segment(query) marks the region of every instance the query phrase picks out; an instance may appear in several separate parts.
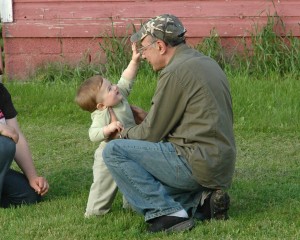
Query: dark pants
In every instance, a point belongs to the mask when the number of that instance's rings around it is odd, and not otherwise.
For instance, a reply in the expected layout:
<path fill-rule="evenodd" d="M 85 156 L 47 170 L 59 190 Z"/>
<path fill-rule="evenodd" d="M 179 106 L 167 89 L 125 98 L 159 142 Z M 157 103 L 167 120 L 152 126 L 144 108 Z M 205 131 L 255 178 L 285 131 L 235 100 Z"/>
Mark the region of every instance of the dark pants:
<path fill-rule="evenodd" d="M 31 204 L 39 202 L 41 198 L 30 186 L 28 181 L 25 175 L 9 168 L 11 164 L 15 154 L 16 146 L 14 142 L 10 139 L 6 137 L 0 135 L 0 194 L 1 192 L 0 201 L 0 206 L 4 208 L 12 206 L 18 206 L 24 204 Z"/>

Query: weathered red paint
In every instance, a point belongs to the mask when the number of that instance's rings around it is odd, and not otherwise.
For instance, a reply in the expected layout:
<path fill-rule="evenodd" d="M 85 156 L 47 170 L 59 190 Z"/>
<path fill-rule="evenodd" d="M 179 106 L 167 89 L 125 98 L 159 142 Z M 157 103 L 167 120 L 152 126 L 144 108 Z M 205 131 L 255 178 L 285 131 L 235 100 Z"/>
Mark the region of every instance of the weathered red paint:
<path fill-rule="evenodd" d="M 247 37 L 254 31 L 254 26 L 262 27 L 270 16 L 278 15 L 285 24 L 285 33 L 278 24 L 278 31 L 284 34 L 288 31 L 292 32 L 294 36 L 300 36 L 300 1 L 294 0 L 276 0 L 272 1 L 266 0 L 257 1 L 243 0 L 222 0 L 178 1 L 144 0 L 136 1 L 120 0 L 116 1 L 90 0 L 86 1 L 80 0 L 14 0 L 13 10 L 14 22 L 3 24 L 3 31 L 6 74 L 11 78 L 26 79 L 39 66 L 50 61 L 61 61 L 71 64 L 76 64 L 82 60 L 94 63 L 104 61 L 105 57 L 101 51 L 99 44 L 102 37 L 113 36 L 126 36 L 132 33 L 134 25 L 137 29 L 142 22 L 151 17 L 164 13 L 170 13 L 179 17 L 187 29 L 187 42 L 194 45 L 200 42 L 202 38 L 210 35 L 214 28 L 217 33 L 223 40 L 224 44 L 230 47 L 236 38 Z"/>
<path fill-rule="evenodd" d="M 0 75 L 2 75 L 3 71 L 3 67 L 2 54 L 2 48 L 0 45 Z"/>

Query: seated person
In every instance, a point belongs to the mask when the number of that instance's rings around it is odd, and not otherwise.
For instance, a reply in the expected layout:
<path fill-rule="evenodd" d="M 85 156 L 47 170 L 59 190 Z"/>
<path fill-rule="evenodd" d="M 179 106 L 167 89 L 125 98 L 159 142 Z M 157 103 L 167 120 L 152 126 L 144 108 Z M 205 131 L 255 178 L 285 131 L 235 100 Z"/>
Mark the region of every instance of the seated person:
<path fill-rule="evenodd" d="M 0 83 L 0 194 L 0 206 L 4 208 L 12 206 L 18 206 L 24 204 L 33 204 L 41 201 L 41 196 L 44 196 L 48 192 L 49 186 L 48 182 L 44 177 L 38 176 L 34 166 L 32 156 L 27 142 L 25 137 L 18 126 L 17 117 L 16 119 L 17 113 L 12 102 L 11 97 L 8 91 L 2 83 Z M 11 164 L 14 159 L 23 173 L 10 169 Z"/>

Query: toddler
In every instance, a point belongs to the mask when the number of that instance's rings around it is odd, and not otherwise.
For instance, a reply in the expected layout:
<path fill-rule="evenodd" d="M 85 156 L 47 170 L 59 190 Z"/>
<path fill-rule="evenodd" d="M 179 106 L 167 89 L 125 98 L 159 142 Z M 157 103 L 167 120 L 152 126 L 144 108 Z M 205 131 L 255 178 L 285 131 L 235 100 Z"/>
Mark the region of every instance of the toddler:
<path fill-rule="evenodd" d="M 91 141 L 101 143 L 94 153 L 93 176 L 93 182 L 90 189 L 87 205 L 85 213 L 85 217 L 96 215 L 105 215 L 110 209 L 117 192 L 117 186 L 105 164 L 102 157 L 102 152 L 110 136 L 118 131 L 119 132 L 125 127 L 131 127 L 136 125 L 133 114 L 127 99 L 135 79 L 139 65 L 140 59 L 140 53 L 137 52 L 136 44 L 132 44 L 132 58 L 128 66 L 123 72 L 121 77 L 117 85 L 111 84 L 111 82 L 99 75 L 96 75 L 84 81 L 82 85 L 79 88 L 75 100 L 78 105 L 84 110 L 91 112 L 92 123 L 89 129 L 89 137 Z M 123 196 L 123 207 L 127 209 L 128 205 Z"/>

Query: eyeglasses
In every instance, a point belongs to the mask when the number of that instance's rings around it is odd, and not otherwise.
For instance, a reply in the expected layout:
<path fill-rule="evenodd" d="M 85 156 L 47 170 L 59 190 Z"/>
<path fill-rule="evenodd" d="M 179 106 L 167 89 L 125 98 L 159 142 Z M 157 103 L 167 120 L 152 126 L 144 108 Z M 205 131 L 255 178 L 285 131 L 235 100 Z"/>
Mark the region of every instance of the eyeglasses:
<path fill-rule="evenodd" d="M 136 50 L 142 55 L 145 50 L 147 50 L 147 48 L 157 42 L 157 40 L 153 42 L 146 46 L 141 47 Z"/>

